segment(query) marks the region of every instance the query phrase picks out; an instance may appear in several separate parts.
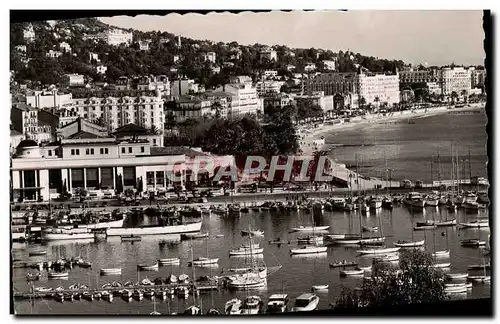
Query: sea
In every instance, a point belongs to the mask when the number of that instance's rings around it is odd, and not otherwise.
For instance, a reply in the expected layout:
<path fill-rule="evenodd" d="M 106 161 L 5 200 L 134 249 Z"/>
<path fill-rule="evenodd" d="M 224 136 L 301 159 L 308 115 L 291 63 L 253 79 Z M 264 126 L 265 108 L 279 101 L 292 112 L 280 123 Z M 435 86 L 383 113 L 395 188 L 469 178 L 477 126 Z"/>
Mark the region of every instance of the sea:
<path fill-rule="evenodd" d="M 127 302 L 116 296 L 112 302 L 83 300 L 63 303 L 52 300 L 15 300 L 13 305 L 16 314 L 72 314 L 85 315 L 108 314 L 150 314 L 154 309 L 163 314 L 181 312 L 195 303 L 205 311 L 213 307 L 222 312 L 226 301 L 251 295 L 260 296 L 265 304 L 272 293 L 287 293 L 292 303 L 300 294 L 310 292 L 313 285 L 329 285 L 328 291 L 318 292 L 320 309 L 328 309 L 345 288 L 351 289 L 362 285 L 362 277 L 340 277 L 339 268 L 330 268 L 329 264 L 338 260 L 352 260 L 361 265 L 371 264 L 371 258 L 357 255 L 358 247 L 340 246 L 329 246 L 326 254 L 307 256 L 291 256 L 289 250 L 297 246 L 298 233 L 289 233 L 290 228 L 302 225 L 329 225 L 329 233 L 359 233 L 360 226 L 379 226 L 388 246 L 399 240 L 425 240 L 425 249 L 429 251 L 450 249 L 451 267 L 443 271 L 451 273 L 467 272 L 468 265 L 486 263 L 482 249 L 462 247 L 459 241 L 472 238 L 488 241 L 489 228 L 473 229 L 460 229 L 455 226 L 426 231 L 414 231 L 413 226 L 418 221 L 433 219 L 456 219 L 462 222 L 488 217 L 488 211 L 470 214 L 462 210 L 451 212 L 444 208 L 427 207 L 423 210 L 415 210 L 405 206 L 396 206 L 392 211 L 382 210 L 366 215 L 355 212 L 325 212 L 313 215 L 302 211 L 262 212 L 250 212 L 237 217 L 226 217 L 212 214 L 203 216 L 202 231 L 209 233 L 208 238 L 182 242 L 177 245 L 159 245 L 162 237 L 150 236 L 139 242 L 121 242 L 119 238 L 108 238 L 105 242 L 81 241 L 56 241 L 43 244 L 12 244 L 12 259 L 28 263 L 79 256 L 93 263 L 91 269 L 75 267 L 70 272 L 68 280 L 48 280 L 44 271 L 41 280 L 33 283 L 35 287 L 67 287 L 75 283 L 99 287 L 108 282 L 118 281 L 123 283 L 130 280 L 135 282 L 146 277 L 153 280 L 159 276 L 164 279 L 172 273 L 176 275 L 186 274 L 191 277 L 214 276 L 230 268 L 246 267 L 248 259 L 229 257 L 229 251 L 248 241 L 240 232 L 250 227 L 264 230 L 264 237 L 258 241 L 264 249 L 263 257 L 256 259 L 257 263 L 278 270 L 268 275 L 267 288 L 255 291 L 230 291 L 221 287 L 218 291 L 202 293 L 199 299 L 174 297 L 154 303 L 149 299 Z M 386 164 L 393 170 L 392 179 L 430 180 L 438 177 L 436 172 L 431 176 L 430 160 L 436 159 L 439 152 L 442 179 L 451 179 L 451 142 L 458 151 L 459 159 L 470 159 L 472 176 L 486 176 L 486 114 L 473 112 L 469 114 L 448 114 L 412 119 L 389 124 L 375 124 L 354 130 L 333 131 L 325 137 L 333 157 L 340 162 L 355 165 L 356 159 L 361 166 L 360 172 L 370 176 L 385 177 Z M 180 257 L 181 265 L 161 267 L 156 272 L 137 272 L 137 264 L 154 264 L 158 258 Z M 12 270 L 12 286 L 15 291 L 29 291 L 30 287 L 25 278 L 30 269 L 17 268 Z M 491 296 L 491 283 L 476 284 L 466 293 L 452 298 L 479 298 Z M 199 257 L 220 258 L 216 268 L 194 268 L 187 266 L 190 259 Z M 122 267 L 122 276 L 100 276 L 99 269 Z M 132 221 L 138 225 L 155 224 L 157 220 L 151 216 L 140 216 Z M 28 257 L 31 250 L 47 250 L 47 256 Z M 279 238 L 284 243 L 280 245 L 268 243 Z"/>
<path fill-rule="evenodd" d="M 457 111 L 453 110 L 437 115 L 405 119 L 397 121 L 383 123 L 373 123 L 350 129 L 335 130 L 325 135 L 325 149 L 330 151 L 329 156 L 338 162 L 342 163 L 355 170 L 357 165 L 360 174 L 367 176 L 385 179 L 389 177 L 394 180 L 408 179 L 412 181 L 421 180 L 427 183 L 434 181 L 452 179 L 452 146 L 454 160 L 458 157 L 459 165 L 459 179 L 468 179 L 475 176 L 487 178 L 487 136 L 486 129 L 487 117 L 483 108 Z"/>

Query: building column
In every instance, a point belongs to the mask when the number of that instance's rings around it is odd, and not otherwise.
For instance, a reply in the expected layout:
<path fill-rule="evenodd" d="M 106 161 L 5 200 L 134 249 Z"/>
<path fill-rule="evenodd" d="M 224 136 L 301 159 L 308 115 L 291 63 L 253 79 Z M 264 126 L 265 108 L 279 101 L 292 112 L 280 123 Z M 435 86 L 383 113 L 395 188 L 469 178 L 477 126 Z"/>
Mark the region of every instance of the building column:
<path fill-rule="evenodd" d="M 99 190 L 101 190 L 101 168 L 97 168 L 98 172 L 98 176 L 97 178 L 98 180 Z"/>
<path fill-rule="evenodd" d="M 83 184 L 84 184 L 83 188 L 85 189 L 87 188 L 86 185 L 86 168 L 83 168 Z"/>
<path fill-rule="evenodd" d="M 71 169 L 69 168 L 65 170 L 67 170 L 67 177 L 68 181 L 67 182 L 67 189 L 70 194 L 72 191 L 71 174 Z"/>
<path fill-rule="evenodd" d="M 43 169 L 45 170 L 37 170 L 38 174 L 39 174 L 39 178 L 38 180 L 39 182 L 37 186 L 42 188 L 39 192 L 44 200 L 44 201 L 48 201 L 49 199 L 50 194 L 49 181 L 49 173 L 48 169 Z"/>
<path fill-rule="evenodd" d="M 112 168 L 113 184 L 113 189 L 116 189 L 116 167 L 114 167 Z"/>

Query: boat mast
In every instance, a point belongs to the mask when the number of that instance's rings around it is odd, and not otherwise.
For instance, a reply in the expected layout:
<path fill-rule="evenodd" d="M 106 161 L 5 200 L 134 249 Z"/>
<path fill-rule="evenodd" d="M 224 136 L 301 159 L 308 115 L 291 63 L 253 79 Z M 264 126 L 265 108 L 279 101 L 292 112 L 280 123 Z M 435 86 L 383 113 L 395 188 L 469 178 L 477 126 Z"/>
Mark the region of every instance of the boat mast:
<path fill-rule="evenodd" d="M 433 187 L 433 156 L 431 156 L 430 165 L 431 170 L 430 168 L 431 174 L 430 172 L 431 178 L 431 187 Z"/>
<path fill-rule="evenodd" d="M 388 178 L 388 174 L 389 170 L 388 172 L 387 158 L 386 151 L 384 151 L 385 164 L 386 180 L 386 187 L 387 195 L 389 195 L 389 191 Z"/>
<path fill-rule="evenodd" d="M 451 163 L 452 161 L 451 168 L 451 176 L 452 186 L 451 184 L 452 192 L 452 198 L 455 192 L 455 180 L 454 182 L 455 174 L 455 170 L 454 172 L 455 165 L 453 151 L 453 143 L 451 140 L 451 150 L 450 148 L 451 154 Z"/>
<path fill-rule="evenodd" d="M 471 162 L 471 157 L 470 148 L 469 148 L 468 152 L 468 156 L 469 172 L 469 180 L 471 183 L 472 177 Z M 472 191 L 472 188 L 471 189 Z"/>
<path fill-rule="evenodd" d="M 360 186 L 359 179 L 359 171 L 358 167 L 359 168 L 358 164 L 357 153 L 355 155 L 356 170 L 357 184 L 357 193 L 359 197 Z"/>
<path fill-rule="evenodd" d="M 192 267 L 193 281 L 192 290 L 193 302 L 193 306 L 197 305 L 196 304 L 196 300 L 195 285 L 195 272 L 194 257 L 192 245 L 192 241 L 193 239 L 191 236 L 191 244 L 190 248 L 191 252 L 191 261 Z"/>
<path fill-rule="evenodd" d="M 456 159 L 456 168 L 457 190 L 457 195 L 461 194 L 460 193 L 460 175 L 459 170 L 460 172 L 459 157 L 459 152 L 457 147 L 457 153 L 455 157 Z"/>

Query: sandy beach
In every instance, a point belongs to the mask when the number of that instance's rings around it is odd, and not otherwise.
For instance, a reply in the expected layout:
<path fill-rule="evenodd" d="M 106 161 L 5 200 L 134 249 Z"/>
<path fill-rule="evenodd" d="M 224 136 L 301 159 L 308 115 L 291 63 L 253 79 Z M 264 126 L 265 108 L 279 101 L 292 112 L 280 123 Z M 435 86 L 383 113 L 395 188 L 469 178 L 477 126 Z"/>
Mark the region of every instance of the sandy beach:
<path fill-rule="evenodd" d="M 361 127 L 368 124 L 376 123 L 380 124 L 390 122 L 395 122 L 406 119 L 412 118 L 425 117 L 442 114 L 450 111 L 447 106 L 440 106 L 442 107 L 425 108 L 421 109 L 409 110 L 391 113 L 384 116 L 377 114 L 371 114 L 350 118 L 350 122 L 339 124 L 330 125 L 324 124 L 320 127 L 312 128 L 312 126 L 304 126 L 302 125 L 298 127 L 299 141 L 299 146 L 303 153 L 303 154 L 312 153 L 323 148 L 316 146 L 312 143 L 316 140 L 320 140 L 323 134 L 333 131 L 352 129 L 356 127 Z M 451 111 L 478 109 L 484 108 L 484 104 L 473 104 L 469 107 L 455 108 Z"/>

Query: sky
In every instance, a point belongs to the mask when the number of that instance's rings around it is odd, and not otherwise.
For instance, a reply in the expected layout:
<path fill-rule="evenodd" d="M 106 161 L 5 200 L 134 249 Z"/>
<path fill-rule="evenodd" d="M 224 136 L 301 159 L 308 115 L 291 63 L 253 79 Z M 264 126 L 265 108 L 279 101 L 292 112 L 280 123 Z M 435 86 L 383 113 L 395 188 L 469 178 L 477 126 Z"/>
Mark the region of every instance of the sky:
<path fill-rule="evenodd" d="M 132 28 L 143 31 L 165 31 L 178 35 L 195 39 L 228 42 L 234 41 L 244 45 L 257 43 L 269 45 L 286 45 L 293 48 L 318 48 L 358 52 L 364 55 L 390 59 L 400 59 L 408 63 L 416 64 L 443 65 L 452 63 L 467 65 L 483 65 L 485 56 L 483 46 L 484 32 L 482 26 L 482 11 L 449 10 L 435 11 L 416 10 L 398 11 L 351 11 L 280 12 L 258 13 L 247 12 L 238 14 L 225 13 L 197 14 L 154 16 L 143 15 L 134 17 L 119 16 L 99 18 L 105 23 L 124 28 Z"/>

